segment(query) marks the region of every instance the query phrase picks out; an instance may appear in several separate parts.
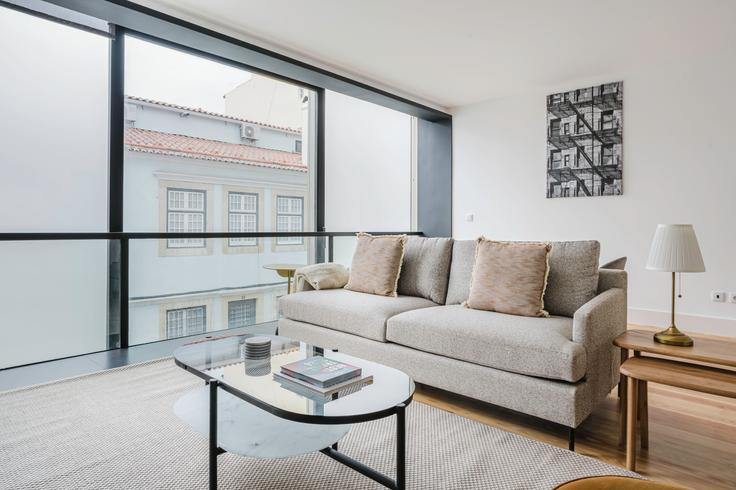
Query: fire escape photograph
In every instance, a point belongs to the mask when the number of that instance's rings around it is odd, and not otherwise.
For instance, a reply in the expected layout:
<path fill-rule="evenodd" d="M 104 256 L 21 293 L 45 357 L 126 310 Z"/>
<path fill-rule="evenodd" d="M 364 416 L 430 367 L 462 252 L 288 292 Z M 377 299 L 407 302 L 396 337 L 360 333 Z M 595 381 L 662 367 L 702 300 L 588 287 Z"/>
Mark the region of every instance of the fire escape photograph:
<path fill-rule="evenodd" d="M 623 191 L 622 171 L 623 167 L 622 149 L 623 119 L 623 82 L 614 82 L 555 94 L 547 96 L 547 198 L 621 195 Z"/>

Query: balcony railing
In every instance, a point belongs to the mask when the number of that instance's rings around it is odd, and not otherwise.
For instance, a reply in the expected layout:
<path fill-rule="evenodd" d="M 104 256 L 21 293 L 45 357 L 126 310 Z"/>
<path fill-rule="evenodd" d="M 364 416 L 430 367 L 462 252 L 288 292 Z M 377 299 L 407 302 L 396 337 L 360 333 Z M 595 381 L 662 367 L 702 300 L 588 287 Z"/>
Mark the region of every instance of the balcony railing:
<path fill-rule="evenodd" d="M 39 362 L 231 328 L 235 325 L 255 326 L 278 319 L 278 296 L 286 292 L 287 279 L 272 269 L 279 264 L 304 264 L 334 261 L 349 265 L 356 232 L 198 232 L 180 233 L 158 232 L 19 232 L 0 234 L 0 299 L 0 369 Z M 201 250 L 166 250 L 166 244 L 173 239 L 203 239 Z M 229 245 L 233 238 L 250 238 L 253 245 L 246 249 Z M 421 232 L 369 232 L 375 235 L 398 234 L 421 235 Z M 277 240 L 295 237 L 304 239 L 299 244 Z"/>

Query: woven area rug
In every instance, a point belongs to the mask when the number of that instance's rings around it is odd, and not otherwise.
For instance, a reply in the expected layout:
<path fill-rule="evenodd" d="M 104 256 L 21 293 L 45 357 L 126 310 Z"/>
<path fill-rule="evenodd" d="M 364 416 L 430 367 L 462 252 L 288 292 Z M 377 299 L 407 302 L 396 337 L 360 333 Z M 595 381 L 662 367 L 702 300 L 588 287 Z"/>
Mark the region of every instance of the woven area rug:
<path fill-rule="evenodd" d="M 207 487 L 207 441 L 178 419 L 171 408 L 182 394 L 203 384 L 167 359 L 110 370 L 81 377 L 0 394 L 0 489 L 26 489 L 203 489 Z M 599 461 L 479 423 L 414 401 L 407 411 L 408 441 L 407 472 L 408 488 L 416 489 L 549 489 L 562 482 L 588 475 L 637 475 Z M 227 453 L 219 457 L 219 489 L 377 489 L 383 487 L 321 454 L 314 454 L 275 460 L 249 459 Z M 394 417 L 384 420 L 355 425 L 340 444 L 340 450 L 388 475 L 394 475 Z"/>

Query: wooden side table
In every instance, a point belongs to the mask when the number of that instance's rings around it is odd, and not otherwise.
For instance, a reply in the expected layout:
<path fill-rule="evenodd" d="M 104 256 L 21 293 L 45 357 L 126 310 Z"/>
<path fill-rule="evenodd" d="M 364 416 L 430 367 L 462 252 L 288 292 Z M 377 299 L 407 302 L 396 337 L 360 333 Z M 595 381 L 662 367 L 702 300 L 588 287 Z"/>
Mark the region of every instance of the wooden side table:
<path fill-rule="evenodd" d="M 620 388 L 621 402 L 620 413 L 621 441 L 626 441 L 627 461 L 627 469 L 634 471 L 636 466 L 636 435 L 638 418 L 642 449 L 648 447 L 648 406 L 647 383 L 652 382 L 712 394 L 736 398 L 736 370 L 719 368 L 721 367 L 736 368 L 736 341 L 697 338 L 692 347 L 683 347 L 661 344 L 654 341 L 652 331 L 629 330 L 614 340 L 614 344 L 622 349 L 621 378 Z M 660 357 L 643 356 L 642 353 L 652 354 L 674 358 L 678 360 L 664 359 Z M 712 364 L 720 367 L 705 366 L 691 361 Z M 635 357 L 629 358 L 629 350 L 633 351 Z"/>

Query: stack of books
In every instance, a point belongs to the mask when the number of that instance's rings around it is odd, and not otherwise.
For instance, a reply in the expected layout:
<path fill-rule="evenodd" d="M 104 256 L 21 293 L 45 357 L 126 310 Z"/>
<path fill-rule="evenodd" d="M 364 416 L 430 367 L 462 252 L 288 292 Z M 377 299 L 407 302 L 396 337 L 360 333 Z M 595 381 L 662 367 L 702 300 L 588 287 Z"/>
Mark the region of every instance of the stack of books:
<path fill-rule="evenodd" d="M 316 356 L 281 366 L 280 372 L 274 372 L 274 378 L 280 382 L 286 388 L 304 396 L 322 401 L 328 401 L 339 395 L 343 396 L 356 391 L 368 384 L 372 384 L 372 376 L 362 376 L 362 369 L 345 363 L 320 356 Z"/>

